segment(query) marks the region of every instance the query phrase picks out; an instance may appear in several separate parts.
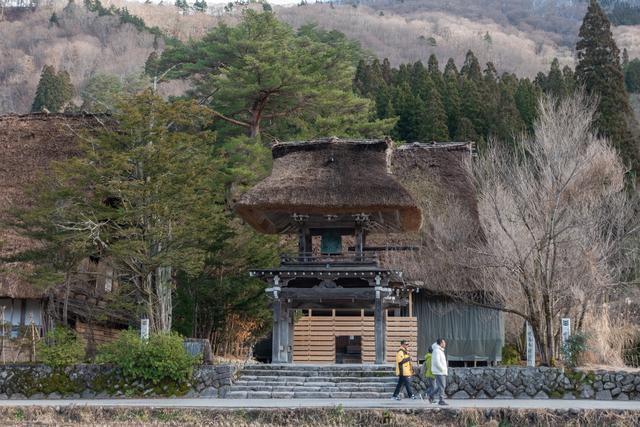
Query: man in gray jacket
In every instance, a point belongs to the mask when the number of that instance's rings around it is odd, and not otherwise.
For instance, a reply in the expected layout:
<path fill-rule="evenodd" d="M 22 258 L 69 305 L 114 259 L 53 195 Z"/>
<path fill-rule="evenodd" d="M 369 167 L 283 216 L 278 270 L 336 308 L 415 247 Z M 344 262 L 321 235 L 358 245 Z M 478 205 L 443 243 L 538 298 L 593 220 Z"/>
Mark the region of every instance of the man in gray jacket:
<path fill-rule="evenodd" d="M 428 394 L 428 396 L 430 403 L 434 403 L 434 397 L 439 395 L 439 405 L 447 406 L 447 404 L 444 400 L 445 396 L 446 380 L 448 373 L 448 369 L 446 357 L 444 352 L 446 345 L 446 341 L 439 337 L 432 346 L 432 355 L 431 366 L 433 375 L 435 375 L 435 380 L 432 388 Z"/>

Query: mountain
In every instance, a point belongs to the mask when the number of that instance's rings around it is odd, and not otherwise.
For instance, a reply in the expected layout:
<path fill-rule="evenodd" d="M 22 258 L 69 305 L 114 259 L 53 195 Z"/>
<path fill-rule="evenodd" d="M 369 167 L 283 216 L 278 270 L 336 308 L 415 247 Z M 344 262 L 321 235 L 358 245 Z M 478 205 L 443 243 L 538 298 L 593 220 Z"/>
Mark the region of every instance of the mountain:
<path fill-rule="evenodd" d="M 316 23 L 321 27 L 340 31 L 360 42 L 363 47 L 379 58 L 388 57 L 393 65 L 421 60 L 425 63 L 430 54 L 435 53 L 442 65 L 452 56 L 460 67 L 467 51 L 472 49 L 482 65 L 491 60 L 499 72 L 514 72 L 521 76 L 533 77 L 540 71 L 547 71 L 553 58 L 557 57 L 562 65 L 574 65 L 573 49 L 577 32 L 585 7 L 584 1 L 556 0 L 437 0 L 363 0 L 357 3 L 321 3 L 302 6 L 272 6 L 278 18 L 295 27 L 308 23 Z M 134 18 L 123 20 L 122 16 L 87 10 L 85 5 L 59 0 L 34 9 L 6 9 L 0 32 L 0 113 L 29 111 L 44 64 L 68 71 L 79 94 L 94 75 L 111 74 L 124 80 L 141 73 L 146 59 L 153 50 L 161 51 L 166 41 L 148 28 L 156 27 L 169 37 L 184 40 L 200 38 L 211 28 L 222 22 L 234 24 L 245 6 L 262 10 L 263 4 L 212 5 L 206 13 L 182 13 L 173 5 L 105 0 L 102 4 L 105 10 L 114 7 Z M 640 26 L 618 26 L 613 29 L 619 47 L 628 49 L 631 58 L 640 57 Z M 162 87 L 166 94 L 179 93 L 185 88 L 178 81 Z M 136 19 L 142 18 L 142 26 Z"/>

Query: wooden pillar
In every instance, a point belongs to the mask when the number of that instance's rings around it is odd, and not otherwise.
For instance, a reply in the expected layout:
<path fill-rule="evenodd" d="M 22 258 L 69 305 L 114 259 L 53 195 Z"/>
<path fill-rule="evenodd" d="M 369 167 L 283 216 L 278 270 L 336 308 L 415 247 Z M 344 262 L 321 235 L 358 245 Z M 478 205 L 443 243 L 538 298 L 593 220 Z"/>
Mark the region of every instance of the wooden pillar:
<path fill-rule="evenodd" d="M 383 296 L 380 286 L 376 286 L 375 294 L 374 324 L 375 348 L 375 364 L 384 364 L 386 359 L 385 338 L 386 320 L 384 315 L 383 302 Z"/>
<path fill-rule="evenodd" d="M 273 322 L 272 345 L 272 363 L 290 363 L 292 359 L 293 328 L 292 326 L 293 318 L 292 313 L 286 300 L 280 298 L 274 299 L 273 306 Z"/>
<path fill-rule="evenodd" d="M 281 338 L 281 319 L 282 303 L 281 299 L 277 298 L 273 302 L 273 316 L 272 339 L 272 363 L 284 363 L 280 358 Z"/>
<path fill-rule="evenodd" d="M 358 224 L 357 223 L 355 230 L 355 249 L 356 255 L 361 255 L 363 254 L 364 246 L 364 231 L 362 226 Z"/>

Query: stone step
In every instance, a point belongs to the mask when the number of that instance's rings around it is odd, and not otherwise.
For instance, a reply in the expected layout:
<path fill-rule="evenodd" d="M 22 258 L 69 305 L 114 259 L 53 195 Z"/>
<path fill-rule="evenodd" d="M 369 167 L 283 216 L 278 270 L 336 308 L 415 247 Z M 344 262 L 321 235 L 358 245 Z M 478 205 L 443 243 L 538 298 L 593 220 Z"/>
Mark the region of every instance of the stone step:
<path fill-rule="evenodd" d="M 391 371 L 357 371 L 353 370 L 345 371 L 337 371 L 333 372 L 329 371 L 312 371 L 290 370 L 274 371 L 266 370 L 245 369 L 241 371 L 241 375 L 253 376 L 276 377 L 290 376 L 291 377 L 324 377 L 328 376 L 335 377 L 384 377 L 393 376 L 396 374 Z"/>
<path fill-rule="evenodd" d="M 279 386 L 290 387 L 298 387 L 302 386 L 315 387 L 313 386 L 321 387 L 313 383 L 295 382 L 277 382 L 255 381 L 249 381 L 239 380 L 233 383 L 234 385 L 245 386 L 268 386 L 275 387 Z M 397 382 L 395 381 L 389 381 L 385 382 L 333 382 L 327 383 L 329 387 L 376 387 L 395 386 Z"/>
<path fill-rule="evenodd" d="M 306 391 L 311 392 L 388 392 L 393 392 L 396 386 L 394 385 L 383 387 L 304 387 L 266 386 L 244 385 L 233 385 L 229 391 L 260 391 L 283 392 L 302 392 Z"/>
<path fill-rule="evenodd" d="M 396 368 L 393 364 L 385 364 L 381 365 L 371 364 L 294 364 L 263 364 L 247 365 L 247 369 L 266 370 L 274 371 L 295 369 L 299 370 L 322 371 L 350 370 L 367 371 L 375 370 L 392 371 Z"/>
<path fill-rule="evenodd" d="M 394 376 L 376 377 L 332 377 L 328 376 L 318 377 L 292 377 L 288 376 L 278 377 L 269 377 L 266 381 L 264 376 L 245 375 L 241 375 L 237 381 L 256 381 L 286 383 L 296 383 L 315 382 L 319 381 L 321 382 L 360 383 L 364 382 L 368 383 L 379 382 L 381 383 L 396 382 L 398 378 Z"/>

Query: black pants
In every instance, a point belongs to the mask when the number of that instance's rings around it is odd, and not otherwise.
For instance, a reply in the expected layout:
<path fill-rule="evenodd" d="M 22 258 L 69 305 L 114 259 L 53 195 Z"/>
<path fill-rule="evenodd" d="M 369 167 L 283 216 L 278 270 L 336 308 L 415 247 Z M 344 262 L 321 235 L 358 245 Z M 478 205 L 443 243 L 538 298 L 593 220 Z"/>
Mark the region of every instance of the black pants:
<path fill-rule="evenodd" d="M 404 384 L 405 387 L 407 392 L 407 397 L 409 397 L 413 396 L 413 393 L 411 389 L 410 382 L 410 377 L 408 377 L 400 375 L 398 378 L 398 382 L 394 392 L 393 396 L 396 397 L 398 396 L 403 384 Z"/>

